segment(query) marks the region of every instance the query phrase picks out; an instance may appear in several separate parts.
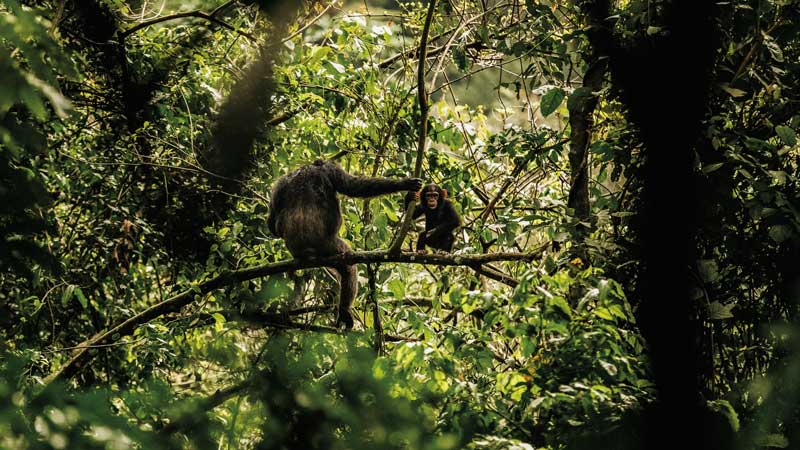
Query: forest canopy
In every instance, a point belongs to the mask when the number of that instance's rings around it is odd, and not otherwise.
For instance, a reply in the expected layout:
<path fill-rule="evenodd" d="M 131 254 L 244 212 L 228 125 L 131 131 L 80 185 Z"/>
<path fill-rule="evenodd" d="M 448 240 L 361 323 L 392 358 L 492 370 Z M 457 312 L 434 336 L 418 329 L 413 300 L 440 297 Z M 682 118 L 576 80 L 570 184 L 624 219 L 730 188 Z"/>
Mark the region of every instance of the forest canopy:
<path fill-rule="evenodd" d="M 796 0 L 697 1 L 677 0 L 430 0 L 426 2 L 323 0 L 0 0 L 0 449 L 636 449 L 667 448 L 744 449 L 800 448 L 800 89 L 800 2 Z M 332 235 L 352 252 L 299 256 L 296 242 L 314 241 L 303 223 L 297 236 L 277 236 L 269 214 L 333 188 L 337 195 L 343 225 Z M 344 174 L 277 199 L 272 193 L 300 167 L 337 167 L 354 177 L 382 178 L 388 193 L 363 185 L 335 188 Z M 434 228 L 445 220 L 425 209 L 427 187 L 416 204 L 408 177 L 438 186 L 434 198 L 450 212 L 445 245 Z M 357 271 L 352 330 L 337 325 L 345 265 Z"/>

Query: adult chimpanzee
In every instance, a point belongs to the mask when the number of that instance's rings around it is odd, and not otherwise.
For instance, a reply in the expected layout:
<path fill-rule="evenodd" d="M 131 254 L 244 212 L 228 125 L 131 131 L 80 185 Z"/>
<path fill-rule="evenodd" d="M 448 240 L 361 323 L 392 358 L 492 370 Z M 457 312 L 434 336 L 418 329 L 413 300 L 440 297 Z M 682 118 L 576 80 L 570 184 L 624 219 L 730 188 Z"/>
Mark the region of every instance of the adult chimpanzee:
<path fill-rule="evenodd" d="M 360 177 L 350 175 L 334 162 L 317 160 L 313 164 L 304 166 L 280 178 L 273 188 L 268 223 L 269 230 L 275 235 L 283 238 L 293 257 L 328 256 L 349 252 L 351 247 L 337 235 L 342 223 L 339 201 L 336 194 L 340 193 L 350 197 L 367 198 L 406 190 L 415 192 L 422 187 L 422 180 L 415 178 L 395 179 Z M 336 327 L 343 323 L 348 330 L 353 327 L 353 319 L 350 308 L 357 291 L 357 273 L 354 265 L 342 265 L 334 266 L 341 288 Z"/>
<path fill-rule="evenodd" d="M 425 214 L 425 231 L 420 233 L 417 245 L 417 252 L 424 252 L 426 246 L 433 248 L 450 252 L 453 246 L 455 238 L 453 232 L 461 223 L 461 219 L 451 202 L 447 197 L 447 191 L 435 184 L 428 184 L 423 188 L 421 193 L 415 193 L 406 197 L 406 206 L 410 201 L 422 199 L 422 203 L 415 208 L 413 215 L 415 219 L 421 215 Z"/>

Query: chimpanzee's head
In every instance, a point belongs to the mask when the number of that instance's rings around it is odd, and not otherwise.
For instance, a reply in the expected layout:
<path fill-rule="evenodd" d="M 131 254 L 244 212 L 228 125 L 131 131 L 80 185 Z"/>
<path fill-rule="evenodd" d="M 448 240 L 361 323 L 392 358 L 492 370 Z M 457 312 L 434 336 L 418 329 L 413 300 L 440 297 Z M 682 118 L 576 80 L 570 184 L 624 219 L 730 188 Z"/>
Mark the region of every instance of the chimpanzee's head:
<path fill-rule="evenodd" d="M 443 200 L 447 198 L 447 191 L 435 184 L 429 184 L 424 187 L 420 196 L 423 203 L 427 208 L 432 210 L 439 208 L 443 204 Z"/>

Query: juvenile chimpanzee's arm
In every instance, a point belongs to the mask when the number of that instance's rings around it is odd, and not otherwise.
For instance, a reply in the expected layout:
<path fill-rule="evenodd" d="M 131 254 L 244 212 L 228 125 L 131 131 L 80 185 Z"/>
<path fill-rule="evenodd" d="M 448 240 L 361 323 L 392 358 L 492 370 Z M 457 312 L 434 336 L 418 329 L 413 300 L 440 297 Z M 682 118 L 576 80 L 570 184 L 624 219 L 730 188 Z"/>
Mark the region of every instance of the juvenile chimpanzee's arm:
<path fill-rule="evenodd" d="M 314 165 L 322 165 L 328 173 L 332 181 L 337 192 L 341 193 L 350 197 L 355 197 L 364 198 L 382 195 L 406 190 L 415 191 L 421 189 L 423 180 L 416 178 L 393 179 L 387 178 L 377 178 L 354 176 L 347 173 L 336 164 L 328 161 L 322 162 L 317 161 Z"/>

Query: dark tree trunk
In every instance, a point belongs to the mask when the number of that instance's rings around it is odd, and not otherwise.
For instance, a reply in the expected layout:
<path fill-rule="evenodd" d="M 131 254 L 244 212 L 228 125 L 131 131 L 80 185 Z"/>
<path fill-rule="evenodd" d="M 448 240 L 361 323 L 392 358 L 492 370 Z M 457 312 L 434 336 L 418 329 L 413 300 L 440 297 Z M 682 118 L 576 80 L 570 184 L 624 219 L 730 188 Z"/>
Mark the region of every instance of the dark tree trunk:
<path fill-rule="evenodd" d="M 643 255 L 643 269 L 636 294 L 639 298 L 638 322 L 647 342 L 659 398 L 651 414 L 647 414 L 643 448 L 700 448 L 703 444 L 703 416 L 703 408 L 698 375 L 697 322 L 689 294 L 689 267 L 694 264 L 693 243 L 697 197 L 693 193 L 692 158 L 706 108 L 706 100 L 716 45 L 713 20 L 714 4 L 708 0 L 695 1 L 677 0 L 666 2 L 660 24 L 664 32 L 657 36 L 647 36 L 622 43 L 613 35 L 609 0 L 597 0 L 581 4 L 591 23 L 588 35 L 595 52 L 609 58 L 612 80 L 628 110 L 629 119 L 636 126 L 645 149 L 643 208 L 640 212 L 644 220 L 640 232 Z"/>

